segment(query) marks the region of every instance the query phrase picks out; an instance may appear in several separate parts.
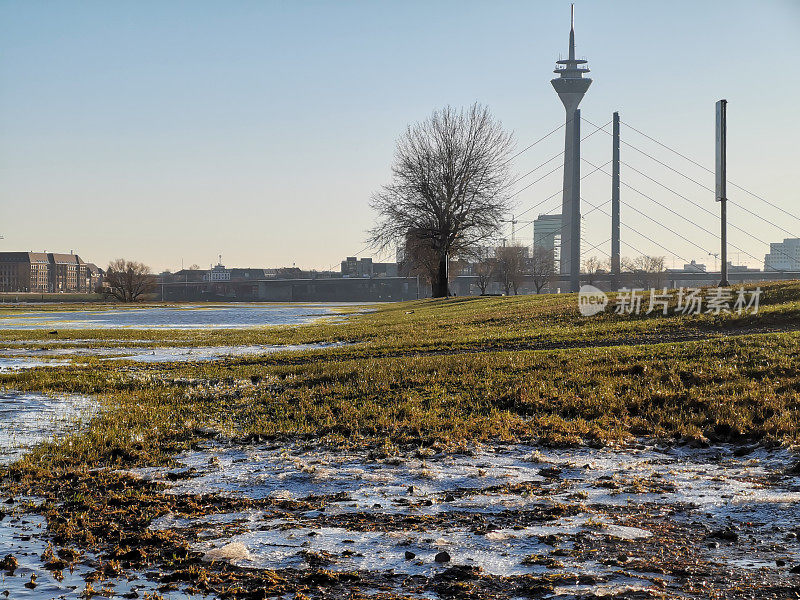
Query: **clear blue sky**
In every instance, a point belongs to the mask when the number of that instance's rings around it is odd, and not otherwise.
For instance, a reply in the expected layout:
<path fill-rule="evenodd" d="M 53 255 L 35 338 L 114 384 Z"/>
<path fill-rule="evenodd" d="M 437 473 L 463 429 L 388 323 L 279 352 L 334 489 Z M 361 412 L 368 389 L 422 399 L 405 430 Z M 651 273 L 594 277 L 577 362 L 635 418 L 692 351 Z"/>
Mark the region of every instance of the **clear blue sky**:
<path fill-rule="evenodd" d="M 227 266 L 297 266 L 323 268 L 360 249 L 373 217 L 368 207 L 369 195 L 388 179 L 394 142 L 407 123 L 423 119 L 436 107 L 483 102 L 515 133 L 520 149 L 564 121 L 563 110 L 549 83 L 556 58 L 567 51 L 569 3 L 565 1 L 226 2 L 182 1 L 0 1 L 0 235 L 0 249 L 74 251 L 101 265 L 118 256 L 140 259 L 157 269 L 212 263 L 220 251 Z M 712 167 L 715 100 L 729 100 L 729 178 L 799 216 L 797 99 L 800 95 L 800 4 L 797 0 L 754 1 L 576 2 L 577 53 L 588 58 L 594 82 L 582 104 L 584 118 L 602 125 L 619 109 L 623 120 Z M 670 248 L 669 263 L 694 258 L 714 264 L 703 250 L 716 250 L 714 238 L 625 189 L 623 198 L 698 244 L 691 245 L 623 206 L 623 221 Z M 716 212 L 711 194 L 623 147 L 623 159 Z M 715 219 L 623 167 L 623 179 L 711 231 L 717 231 Z M 560 173 L 554 173 L 517 196 L 519 213 L 561 189 Z M 521 174 L 558 152 L 563 143 L 561 131 L 514 161 Z M 711 185 L 714 178 L 623 129 L 630 142 Z M 789 231 L 800 234 L 800 223 L 732 189 L 730 196 Z M 731 220 L 762 240 L 777 241 L 788 235 L 731 207 Z M 584 248 L 608 239 L 608 218 L 598 211 L 586 217 Z M 599 132 L 584 143 L 584 157 L 598 164 L 610 159 L 610 137 Z M 609 199 L 607 176 L 596 173 L 584 181 L 583 196 L 594 204 Z M 761 259 L 767 247 L 733 229 L 730 241 Z M 667 253 L 625 228 L 622 238 L 640 252 Z M 558 208 L 558 197 L 522 218 Z M 518 237 L 530 243 L 531 227 L 520 223 Z M 739 262 L 759 263 L 743 253 Z"/>

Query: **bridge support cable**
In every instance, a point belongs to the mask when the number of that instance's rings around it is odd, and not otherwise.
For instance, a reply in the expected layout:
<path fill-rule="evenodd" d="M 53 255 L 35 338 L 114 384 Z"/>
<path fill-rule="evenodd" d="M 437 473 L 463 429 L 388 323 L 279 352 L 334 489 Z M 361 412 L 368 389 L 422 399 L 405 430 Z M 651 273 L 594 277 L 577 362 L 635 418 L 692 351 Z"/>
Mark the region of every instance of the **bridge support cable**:
<path fill-rule="evenodd" d="M 621 140 L 623 144 L 707 191 L 715 193 L 714 189 L 700 182 L 681 171 L 664 162 L 625 140 Z M 635 128 L 625 122 L 621 121 L 630 129 L 708 172 L 714 174 L 714 170 L 710 169 Z M 740 190 L 772 207 L 795 220 L 800 221 L 800 217 L 788 211 L 758 195 L 728 180 L 728 185 Z M 772 221 L 732 200 L 728 199 L 729 203 L 734 205 L 756 218 L 778 229 L 792 237 L 800 237 L 795 233 L 784 228 Z M 609 135 L 614 135 L 605 129 L 606 125 L 600 130 Z M 596 126 L 585 118 L 590 125 Z"/>

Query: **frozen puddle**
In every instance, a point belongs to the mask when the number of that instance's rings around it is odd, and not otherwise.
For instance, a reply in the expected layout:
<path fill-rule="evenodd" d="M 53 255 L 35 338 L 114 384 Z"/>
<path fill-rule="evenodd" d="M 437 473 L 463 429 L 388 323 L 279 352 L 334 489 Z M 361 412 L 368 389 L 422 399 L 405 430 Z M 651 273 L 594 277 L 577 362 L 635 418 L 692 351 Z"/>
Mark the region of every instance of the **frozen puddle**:
<path fill-rule="evenodd" d="M 584 549 L 595 547 L 629 548 L 651 544 L 665 514 L 678 510 L 675 522 L 704 523 L 699 553 L 709 560 L 721 560 L 740 569 L 742 551 L 725 546 L 716 550 L 702 540 L 717 529 L 740 530 L 743 541 L 752 533 L 754 545 L 793 529 L 800 518 L 800 480 L 783 472 L 796 460 L 788 451 L 757 449 L 744 453 L 728 446 L 700 450 L 646 446 L 621 451 L 585 449 L 550 450 L 521 445 L 489 447 L 467 454 L 434 454 L 372 459 L 364 452 L 334 451 L 295 446 L 215 446 L 180 456 L 183 470 L 143 469 L 137 472 L 145 478 L 168 482 L 170 494 L 219 493 L 267 502 L 304 501 L 277 519 L 273 509 L 190 519 L 168 515 L 152 523 L 152 528 L 196 530 L 195 550 L 204 552 L 207 560 L 226 560 L 243 567 L 381 571 L 431 577 L 453 565 L 479 567 L 482 574 L 506 577 L 547 574 L 558 568 L 602 582 L 608 590 L 648 587 L 650 579 L 619 579 L 619 566 L 605 562 L 603 552 L 585 555 Z M 780 557 L 791 564 L 800 563 L 800 547 L 795 536 L 786 542 L 781 536 Z"/>
<path fill-rule="evenodd" d="M 0 370 L 17 370 L 45 366 L 62 366 L 71 363 L 64 358 L 75 359 L 96 357 L 102 360 L 126 360 L 142 363 L 162 363 L 221 360 L 220 359 L 271 354 L 279 352 L 296 352 L 319 349 L 331 349 L 347 345 L 344 341 L 332 343 L 285 345 L 278 346 L 266 345 L 215 346 L 197 347 L 161 347 L 141 348 L 119 347 L 65 348 L 42 348 L 38 349 L 22 348 L 0 349 Z"/>
<path fill-rule="evenodd" d="M 504 446 L 481 450 L 470 454 L 444 454 L 369 460 L 363 453 L 305 450 L 294 446 L 283 448 L 220 446 L 180 456 L 180 461 L 199 475 L 173 485 L 172 492 L 178 494 L 214 491 L 256 499 L 270 497 L 301 499 L 310 495 L 347 494 L 348 500 L 339 503 L 341 511 L 355 511 L 374 508 L 380 503 L 383 512 L 405 512 L 410 502 L 420 502 L 453 492 L 453 500 L 420 508 L 427 513 L 460 506 L 472 510 L 495 511 L 526 504 L 525 498 L 502 487 L 524 484 L 548 489 L 548 497 L 563 501 L 576 494 L 587 504 L 625 505 L 630 501 L 662 503 L 687 502 L 699 506 L 718 506 L 765 501 L 800 502 L 800 490 L 775 492 L 751 480 L 781 470 L 798 459 L 784 451 L 755 450 L 747 456 L 737 458 L 730 447 L 702 450 L 644 448 L 620 451 L 585 449 L 544 450 L 526 446 Z M 482 491 L 478 498 L 470 492 Z"/>
<path fill-rule="evenodd" d="M 309 323 L 324 317 L 338 317 L 341 307 L 358 307 L 364 305 L 347 303 L 301 304 L 230 303 L 226 304 L 208 304 L 166 306 L 134 307 L 116 307 L 100 310 L 36 311 L 0 316 L 0 329 L 98 329 L 119 328 L 142 329 L 184 329 L 239 328 L 280 325 L 287 326 Z"/>
<path fill-rule="evenodd" d="M 528 557 L 547 552 L 550 548 L 540 541 L 542 537 L 576 533 L 586 528 L 586 519 L 551 526 L 499 529 L 481 535 L 467 530 L 383 531 L 361 531 L 332 527 L 297 527 L 280 520 L 262 523 L 258 530 L 235 536 L 222 542 L 209 541 L 198 544 L 195 549 L 204 551 L 208 561 L 222 555 L 238 566 L 257 566 L 273 568 L 306 568 L 317 560 L 332 570 L 390 570 L 396 573 L 431 576 L 442 569 L 435 556 L 444 550 L 453 564 L 479 567 L 483 573 L 502 576 L 521 575 L 546 571 L 545 566 L 527 564 Z M 648 537 L 650 533 L 634 528 L 618 528 L 609 524 L 605 533 L 621 539 Z M 579 572 L 594 573 L 598 571 L 596 563 L 573 565 Z M 226 548 L 238 549 L 238 553 L 219 551 Z M 406 558 L 406 552 L 412 553 L 414 557 Z"/>
<path fill-rule="evenodd" d="M 11 372 L 25 370 L 41 367 L 50 367 L 65 366 L 71 364 L 70 361 L 62 360 L 56 360 L 44 358 L 31 358 L 11 356 L 0 356 L 0 373 L 7 372 Z"/>
<path fill-rule="evenodd" d="M 98 407 L 90 398 L 83 396 L 49 396 L 40 394 L 5 390 L 0 392 L 0 465 L 8 464 L 21 457 L 27 449 L 38 443 L 75 431 L 96 413 Z"/>

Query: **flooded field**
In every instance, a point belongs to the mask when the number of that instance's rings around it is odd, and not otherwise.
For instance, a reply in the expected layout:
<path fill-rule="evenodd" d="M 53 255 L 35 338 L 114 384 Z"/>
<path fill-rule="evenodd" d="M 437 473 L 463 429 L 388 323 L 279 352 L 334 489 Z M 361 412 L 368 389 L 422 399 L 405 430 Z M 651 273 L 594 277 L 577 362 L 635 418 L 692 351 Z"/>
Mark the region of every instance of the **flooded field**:
<path fill-rule="evenodd" d="M 163 307 L 159 306 L 139 308 L 123 307 L 98 310 L 36 311 L 0 316 L 0 329 L 24 330 L 29 329 L 110 329 L 117 328 L 140 329 L 194 329 L 217 328 L 245 328 L 249 327 L 305 324 L 324 317 L 335 317 L 341 308 L 355 306 L 346 303 L 308 304 L 284 304 L 231 303 L 227 304 L 191 304 Z"/>
<path fill-rule="evenodd" d="M 421 304 L 369 327 L 330 322 L 274 336 L 258 325 L 336 317 L 333 307 L 244 305 L 24 313 L 13 317 L 16 326 L 47 331 L 14 333 L 0 350 L 0 369 L 6 389 L 0 393 L 0 466 L 6 465 L 0 504 L 0 597 L 41 599 L 94 597 L 324 600 L 652 599 L 656 598 L 783 599 L 800 595 L 800 462 L 793 418 L 798 380 L 795 337 L 679 342 L 638 347 L 519 351 L 514 344 L 494 350 L 484 348 L 490 327 L 516 330 L 525 319 L 507 320 L 505 304 L 481 320 L 461 312 L 435 332 L 447 307 L 433 303 L 423 321 Z M 12 464 L 38 442 L 66 436 L 84 427 L 81 444 L 50 447 L 33 461 Z M 427 337 L 467 327 L 471 353 Z M 298 352 L 281 360 L 258 360 L 276 352 Z M 22 388 L 76 392 L 67 394 L 20 392 Z M 86 424 L 102 401 L 103 418 Z M 112 327 L 159 331 L 114 333 Z M 81 331 L 63 336 L 48 333 L 71 328 Z M 467 303 L 453 304 L 460 310 L 476 310 Z"/>
<path fill-rule="evenodd" d="M 7 372 L 21 371 L 41 367 L 52 367 L 65 366 L 71 364 L 70 361 L 62 360 L 55 360 L 44 358 L 36 358 L 28 356 L 0 356 L 0 373 Z"/>
<path fill-rule="evenodd" d="M 62 560 L 40 535 L 45 527 L 44 518 L 29 512 L 30 507 L 34 499 L 12 504 L 5 503 L 3 510 L 10 512 L 0 521 L 0 562 L 7 556 L 13 556 L 17 566 L 12 572 L 4 568 L 0 580 L 0 594 L 11 599 L 84 599 L 93 597 L 104 598 L 114 597 L 137 598 L 144 594 L 157 594 L 155 583 L 136 576 L 112 577 L 100 584 L 93 584 L 91 575 L 102 563 L 92 554 L 83 554 L 72 567 L 55 570 L 45 566 L 51 556 L 56 560 Z"/>
<path fill-rule="evenodd" d="M 0 465 L 7 464 L 21 457 L 24 452 L 35 444 L 58 437 L 67 433 L 78 430 L 82 424 L 89 420 L 97 410 L 96 403 L 87 397 L 78 395 L 52 396 L 42 394 L 0 389 Z"/>
<path fill-rule="evenodd" d="M 490 579 L 501 597 L 522 592 L 527 577 L 561 574 L 561 584 L 552 586 L 553 598 L 640 590 L 654 592 L 681 588 L 670 574 L 674 569 L 707 569 L 710 576 L 723 576 L 746 582 L 753 576 L 781 581 L 800 571 L 800 478 L 789 473 L 797 458 L 785 451 L 729 446 L 695 449 L 640 444 L 620 450 L 573 449 L 550 450 L 518 445 L 479 447 L 467 454 L 420 452 L 377 459 L 364 452 L 338 452 L 300 445 L 245 447 L 214 443 L 206 449 L 179 457 L 184 469 L 138 471 L 139 476 L 167 484 L 172 495 L 215 493 L 271 502 L 292 501 L 305 504 L 301 510 L 261 510 L 190 519 L 164 515 L 150 527 L 187 531 L 206 560 L 224 560 L 243 568 L 308 569 L 321 564 L 333 572 L 380 572 L 397 592 L 433 591 L 437 579 L 459 566 L 465 579 Z"/>
<path fill-rule="evenodd" d="M 123 360 L 141 363 L 165 363 L 206 361 L 271 354 L 278 352 L 296 352 L 319 349 L 330 349 L 343 346 L 343 342 L 320 344 L 270 345 L 193 346 L 163 347 L 86 347 L 50 348 L 46 347 L 0 348 L 0 372 L 42 367 L 62 366 L 66 364 L 80 364 L 80 358 L 94 357 L 104 360 Z"/>
<path fill-rule="evenodd" d="M 800 571 L 800 479 L 796 474 L 796 456 L 784 450 L 750 446 L 721 445 L 702 449 L 642 443 L 615 449 L 546 449 L 522 444 L 480 445 L 456 454 L 420 448 L 379 457 L 373 452 L 297 443 L 236 444 L 218 437 L 178 457 L 178 466 L 117 471 L 117 475 L 142 485 L 157 485 L 177 508 L 190 499 L 230 497 L 230 510 L 222 499 L 212 511 L 160 510 L 147 527 L 154 534 L 184 541 L 199 570 L 235 569 L 238 577 L 260 581 L 266 571 L 286 582 L 305 582 L 323 577 L 326 598 L 349 598 L 359 594 L 387 598 L 555 598 L 563 600 L 594 598 L 705 598 L 703 588 L 734 590 L 729 597 L 747 597 L 748 585 L 773 591 L 751 597 L 785 598 L 779 590 L 795 589 Z M 46 546 L 36 535 L 43 529 L 43 520 L 13 504 L 0 522 L 0 541 L 20 564 L 0 582 L 16 598 L 84 598 L 88 595 L 133 597 L 160 591 L 163 598 L 189 598 L 199 590 L 172 584 L 177 578 L 161 566 L 119 577 L 114 570 L 97 580 L 106 563 L 87 552 L 61 572 L 45 566 L 53 552 L 70 551 Z M 201 597 L 224 598 L 229 596 L 207 590 Z M 123 547 L 126 553 L 138 552 L 136 545 Z"/>

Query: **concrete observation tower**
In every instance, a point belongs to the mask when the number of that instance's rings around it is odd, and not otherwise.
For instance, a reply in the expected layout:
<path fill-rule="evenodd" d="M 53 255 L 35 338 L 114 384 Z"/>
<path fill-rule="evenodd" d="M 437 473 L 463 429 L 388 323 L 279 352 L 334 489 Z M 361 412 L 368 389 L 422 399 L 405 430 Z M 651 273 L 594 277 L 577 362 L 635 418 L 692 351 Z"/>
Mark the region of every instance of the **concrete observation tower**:
<path fill-rule="evenodd" d="M 562 223 L 560 253 L 560 273 L 563 280 L 569 277 L 569 287 L 571 291 L 578 291 L 580 270 L 580 111 L 578 107 L 592 81 L 589 77 L 583 78 L 584 74 L 589 72 L 586 60 L 575 59 L 574 4 L 571 10 L 571 27 L 569 37 L 569 57 L 565 60 L 558 60 L 554 72 L 559 76 L 550 82 L 564 105 L 566 113 L 566 122 L 562 211 Z"/>

